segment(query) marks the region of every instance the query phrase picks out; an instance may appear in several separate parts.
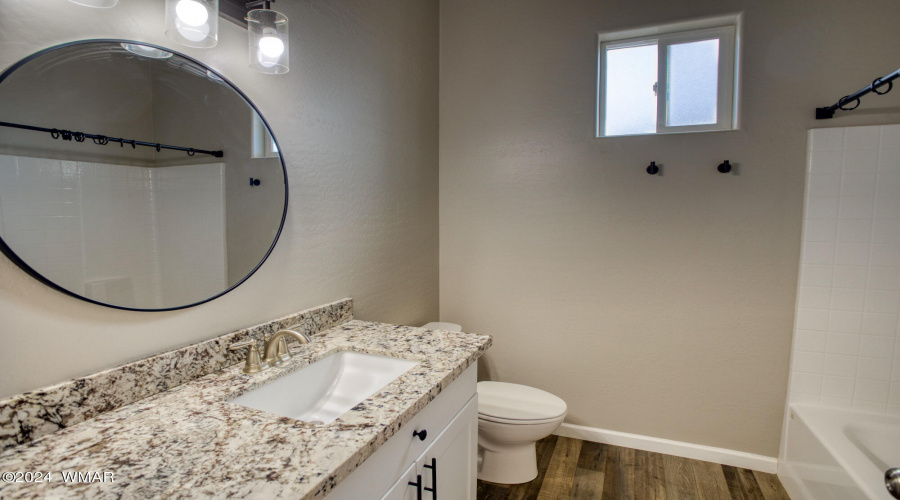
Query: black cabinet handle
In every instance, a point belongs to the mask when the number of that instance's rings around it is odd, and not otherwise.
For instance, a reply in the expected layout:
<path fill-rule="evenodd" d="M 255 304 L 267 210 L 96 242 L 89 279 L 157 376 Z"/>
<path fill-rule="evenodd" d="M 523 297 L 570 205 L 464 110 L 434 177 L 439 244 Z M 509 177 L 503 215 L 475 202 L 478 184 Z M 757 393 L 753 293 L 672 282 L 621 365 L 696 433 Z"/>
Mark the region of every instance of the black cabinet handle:
<path fill-rule="evenodd" d="M 422 500 L 422 477 L 421 475 L 417 475 L 417 481 L 415 482 L 408 482 L 408 485 L 412 486 L 416 486 L 417 490 L 417 500 Z"/>
<path fill-rule="evenodd" d="M 425 468 L 431 469 L 432 479 L 432 488 L 423 488 L 427 491 L 431 491 L 433 500 L 437 500 L 436 483 L 437 475 L 436 462 L 436 458 L 432 458 L 431 465 L 424 465 L 424 469 Z"/>
<path fill-rule="evenodd" d="M 418 437 L 421 441 L 425 440 L 427 436 L 427 430 L 424 429 L 420 431 L 414 431 L 413 435 L 414 437 Z"/>

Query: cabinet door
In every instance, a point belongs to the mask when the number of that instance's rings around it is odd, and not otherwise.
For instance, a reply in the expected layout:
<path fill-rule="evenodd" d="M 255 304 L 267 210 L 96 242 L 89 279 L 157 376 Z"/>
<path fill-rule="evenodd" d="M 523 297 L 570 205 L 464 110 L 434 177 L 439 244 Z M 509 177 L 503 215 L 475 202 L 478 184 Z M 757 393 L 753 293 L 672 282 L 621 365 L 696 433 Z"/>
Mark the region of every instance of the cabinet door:
<path fill-rule="evenodd" d="M 409 467 L 380 500 L 417 500 L 417 487 L 409 484 L 411 482 L 416 483 L 417 479 L 416 468 L 416 464 L 412 463 Z"/>
<path fill-rule="evenodd" d="M 417 461 L 417 468 L 424 484 L 423 500 L 475 500 L 477 484 L 477 394 L 466 405 L 436 439 Z"/>

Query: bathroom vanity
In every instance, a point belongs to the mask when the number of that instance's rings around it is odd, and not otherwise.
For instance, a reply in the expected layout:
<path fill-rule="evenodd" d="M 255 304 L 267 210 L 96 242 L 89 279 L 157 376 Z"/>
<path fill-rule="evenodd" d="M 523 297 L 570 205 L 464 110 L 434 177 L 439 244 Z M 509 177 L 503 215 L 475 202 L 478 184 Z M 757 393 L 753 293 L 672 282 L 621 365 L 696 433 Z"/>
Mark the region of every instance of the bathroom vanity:
<path fill-rule="evenodd" d="M 491 337 L 350 320 L 313 334 L 309 345 L 289 344 L 293 357 L 281 365 L 251 375 L 243 374 L 240 362 L 147 398 L 102 413 L 28 443 L 9 448 L 0 454 L 0 471 L 51 472 L 51 481 L 36 483 L 0 483 L 0 498 L 89 497 L 93 498 L 214 497 L 368 499 L 475 498 L 477 429 L 476 363 L 491 343 Z M 416 365 L 329 423 L 311 423 L 236 404 L 231 400 L 337 353 L 349 351 L 414 361 Z M 114 481 L 65 482 L 61 474 L 68 471 L 113 473 Z M 120 389 L 137 377 L 127 364 L 114 378 Z M 0 416 L 8 416 L 15 403 L 22 407 L 22 398 L 0 401 Z M 51 401 L 54 387 L 21 397 Z M 234 335 L 212 340 L 222 347 L 236 339 Z M 167 352 L 164 366 L 178 367 Z M 72 387 L 104 384 L 83 380 Z"/>

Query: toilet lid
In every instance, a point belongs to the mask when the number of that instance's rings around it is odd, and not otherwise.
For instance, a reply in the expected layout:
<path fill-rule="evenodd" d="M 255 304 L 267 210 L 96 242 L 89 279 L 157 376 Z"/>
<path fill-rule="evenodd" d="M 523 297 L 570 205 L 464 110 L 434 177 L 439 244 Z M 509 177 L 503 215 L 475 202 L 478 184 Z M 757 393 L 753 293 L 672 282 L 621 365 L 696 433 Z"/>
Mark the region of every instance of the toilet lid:
<path fill-rule="evenodd" d="M 462 332 L 461 325 L 445 322 L 431 322 L 422 326 L 421 328 L 431 330 L 441 330 L 453 332 Z"/>
<path fill-rule="evenodd" d="M 567 410 L 567 405 L 561 398 L 542 390 L 527 386 L 509 383 L 486 381 L 477 383 L 478 403 L 478 414 L 509 420 L 541 420 L 552 419 L 564 415 Z"/>

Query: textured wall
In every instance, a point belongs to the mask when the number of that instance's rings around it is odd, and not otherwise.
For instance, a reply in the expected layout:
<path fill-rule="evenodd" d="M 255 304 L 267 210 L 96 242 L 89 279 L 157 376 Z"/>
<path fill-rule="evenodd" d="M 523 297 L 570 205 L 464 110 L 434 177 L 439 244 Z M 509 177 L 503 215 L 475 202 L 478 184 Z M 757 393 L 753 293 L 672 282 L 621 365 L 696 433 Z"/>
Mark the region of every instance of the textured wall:
<path fill-rule="evenodd" d="M 454 0 L 441 3 L 440 207 L 441 211 L 441 320 L 462 323 L 464 329 L 496 336 L 481 376 L 528 384 L 554 392 L 568 402 L 570 423 L 776 456 L 787 380 L 800 245 L 806 130 L 814 126 L 813 111 L 897 68 L 900 36 L 893 25 L 900 16 L 900 3 L 884 0 L 858 2 L 715 0 L 628 2 L 609 0 L 544 0 L 504 1 Z M 744 11 L 741 131 L 595 139 L 596 32 Z M 858 112 L 818 126 L 898 122 L 900 93 L 866 99 Z M 726 158 L 737 166 L 732 175 L 717 174 L 715 167 Z M 662 165 L 662 176 L 650 176 L 643 171 L 651 160 Z"/>
<path fill-rule="evenodd" d="M 291 17 L 291 72 L 283 76 L 262 75 L 247 68 L 247 33 L 226 21 L 220 23 L 219 46 L 205 50 L 176 46 L 164 36 L 164 14 L 161 0 L 124 1 L 112 10 L 95 10 L 64 1 L 30 2 L 0 0 L 0 68 L 45 47 L 76 39 L 109 37 L 126 38 L 168 46 L 204 61 L 243 89 L 267 117 L 284 151 L 289 172 L 291 200 L 285 230 L 269 261 L 247 282 L 224 297 L 192 309 L 163 313 L 126 312 L 99 307 L 62 295 L 34 281 L 5 258 L 0 258 L 0 397 L 29 390 L 204 339 L 347 296 L 354 296 L 356 318 L 417 325 L 437 318 L 438 310 L 437 287 L 437 109 L 438 3 L 413 0 L 315 0 L 278 3 L 278 8 Z"/>

